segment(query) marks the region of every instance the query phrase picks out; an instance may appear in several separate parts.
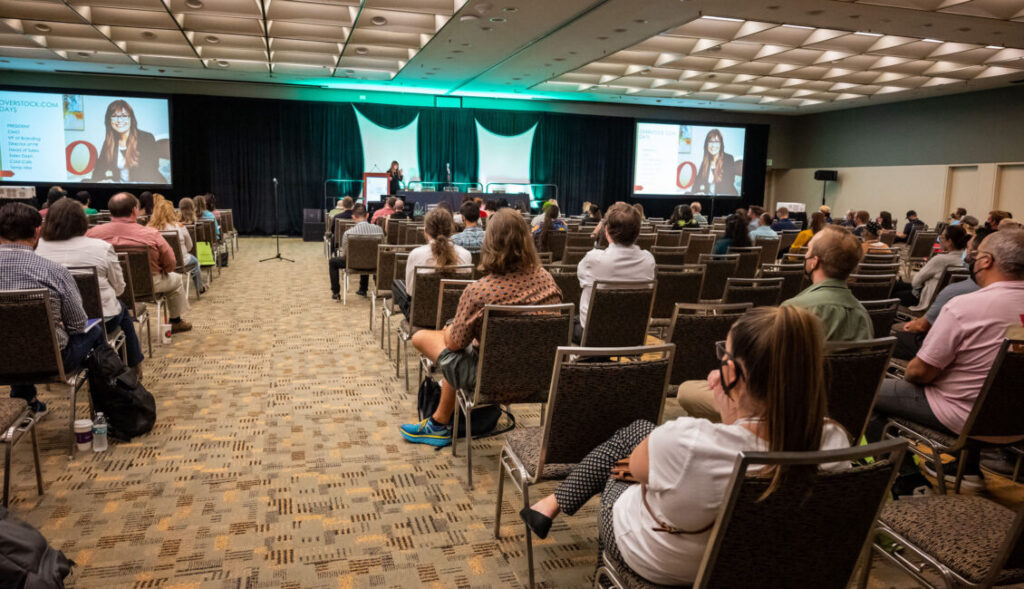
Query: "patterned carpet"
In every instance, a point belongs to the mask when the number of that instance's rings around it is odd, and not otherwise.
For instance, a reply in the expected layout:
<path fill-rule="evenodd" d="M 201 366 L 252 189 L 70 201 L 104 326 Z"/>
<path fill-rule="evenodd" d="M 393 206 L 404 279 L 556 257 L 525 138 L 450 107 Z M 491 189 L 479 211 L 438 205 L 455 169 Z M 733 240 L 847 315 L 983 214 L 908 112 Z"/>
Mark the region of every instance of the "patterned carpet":
<path fill-rule="evenodd" d="M 259 588 L 396 587 L 525 587 L 527 578 L 522 527 L 516 514 L 521 500 L 511 485 L 506 485 L 501 539 L 493 538 L 499 437 L 474 443 L 475 492 L 465 489 L 465 457 L 405 443 L 397 433 L 398 425 L 415 419 L 415 399 L 378 345 L 380 336 L 368 329 L 369 301 L 350 294 L 347 307 L 331 300 L 321 245 L 290 239 L 282 242 L 282 253 L 297 262 L 256 262 L 274 253 L 273 239 L 242 239 L 237 256 L 187 315 L 195 329 L 164 346 L 154 342 L 154 358 L 146 360 L 144 383 L 157 399 L 159 420 L 153 432 L 128 444 L 113 444 L 105 454 L 80 453 L 69 463 L 63 448 L 68 407 L 58 390 L 40 392 L 52 412 L 40 425 L 46 495 L 35 496 L 29 445 L 20 445 L 15 458 L 12 511 L 41 529 L 50 542 L 79 563 L 68 584 L 78 588 L 160 587 Z M 596 559 L 596 500 L 574 518 L 559 518 L 546 541 L 534 541 L 540 587 L 590 587 Z M 909 578 L 882 570 L 872 578 L 872 587 L 913 586 Z M 522 425 L 537 424 L 538 407 L 520 407 L 516 415 Z M 666 418 L 678 415 L 677 404 L 669 402 Z"/>

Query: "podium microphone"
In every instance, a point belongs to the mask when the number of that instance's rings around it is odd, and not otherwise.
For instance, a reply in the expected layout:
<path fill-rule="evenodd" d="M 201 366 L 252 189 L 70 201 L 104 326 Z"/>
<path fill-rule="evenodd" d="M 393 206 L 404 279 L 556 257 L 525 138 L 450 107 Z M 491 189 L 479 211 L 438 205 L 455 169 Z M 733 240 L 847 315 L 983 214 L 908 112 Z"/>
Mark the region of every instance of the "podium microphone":
<path fill-rule="evenodd" d="M 277 178 L 275 177 L 273 177 L 272 180 L 275 186 L 277 186 L 278 182 Z"/>

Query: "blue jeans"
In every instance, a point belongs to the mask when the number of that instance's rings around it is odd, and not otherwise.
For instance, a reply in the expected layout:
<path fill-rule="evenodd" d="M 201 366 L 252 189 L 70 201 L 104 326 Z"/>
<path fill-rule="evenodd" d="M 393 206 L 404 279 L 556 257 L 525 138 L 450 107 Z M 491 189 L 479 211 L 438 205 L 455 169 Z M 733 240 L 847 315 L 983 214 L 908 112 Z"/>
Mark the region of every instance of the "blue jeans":
<path fill-rule="evenodd" d="M 121 312 L 117 315 L 105 320 L 108 330 L 116 327 L 120 327 L 125 336 L 125 348 L 128 366 L 132 367 L 136 366 L 142 362 L 144 357 L 141 349 L 141 345 L 134 327 L 134 323 L 128 310 L 122 302 L 121 307 Z"/>
<path fill-rule="evenodd" d="M 193 281 L 197 291 L 201 291 L 203 286 L 202 270 L 196 257 L 191 254 L 186 254 L 184 260 L 184 264 L 187 269 L 191 264 L 192 268 L 189 272 Z"/>
<path fill-rule="evenodd" d="M 97 345 L 105 344 L 105 334 L 101 326 L 97 324 L 91 329 L 84 333 L 69 334 L 68 342 L 61 352 L 62 360 L 66 375 L 81 366 L 90 353 Z M 10 396 L 14 398 L 21 398 L 31 403 L 36 397 L 37 393 L 34 383 L 25 385 L 12 385 Z"/>

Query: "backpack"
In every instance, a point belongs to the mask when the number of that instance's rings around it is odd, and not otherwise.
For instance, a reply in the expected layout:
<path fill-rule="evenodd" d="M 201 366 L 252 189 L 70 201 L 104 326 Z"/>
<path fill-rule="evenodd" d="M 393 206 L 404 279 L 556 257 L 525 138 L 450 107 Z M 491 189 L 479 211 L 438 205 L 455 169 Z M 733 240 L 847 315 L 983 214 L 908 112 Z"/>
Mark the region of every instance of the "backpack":
<path fill-rule="evenodd" d="M 471 410 L 471 426 L 473 439 L 484 438 L 502 434 L 511 430 L 515 427 L 515 416 L 503 409 L 498 405 L 485 405 Z M 433 415 L 439 405 L 442 387 L 427 374 L 420 384 L 417 399 L 418 414 L 421 420 Z M 511 424 L 496 431 L 497 426 L 502 414 L 507 414 Z M 455 433 L 455 437 L 465 437 L 465 421 L 460 419 L 459 430 Z"/>
<path fill-rule="evenodd" d="M 88 378 L 94 411 L 103 412 L 108 422 L 108 433 L 110 437 L 122 441 L 129 441 L 134 437 L 148 433 L 152 428 L 156 419 L 156 406 L 154 397 L 138 381 L 132 372 L 125 368 L 119 356 L 109 345 L 102 344 L 94 349 L 88 360 Z"/>
<path fill-rule="evenodd" d="M 38 530 L 10 514 L 5 508 L 0 507 L 0 588 L 26 588 L 39 589 L 64 587 L 64 580 L 75 563 L 58 550 L 52 548 Z"/>

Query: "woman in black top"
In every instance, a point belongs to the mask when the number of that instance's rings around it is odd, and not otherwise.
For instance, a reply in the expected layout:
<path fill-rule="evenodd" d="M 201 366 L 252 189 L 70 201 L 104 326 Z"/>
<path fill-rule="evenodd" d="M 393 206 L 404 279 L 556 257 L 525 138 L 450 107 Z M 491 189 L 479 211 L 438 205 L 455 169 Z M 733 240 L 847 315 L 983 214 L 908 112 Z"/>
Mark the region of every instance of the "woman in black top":
<path fill-rule="evenodd" d="M 400 183 L 403 178 L 403 173 L 397 161 L 393 161 L 387 173 L 388 177 L 389 195 L 396 195 L 400 189 Z"/>
<path fill-rule="evenodd" d="M 153 134 L 139 130 L 134 111 L 125 100 L 115 100 L 108 106 L 104 119 L 106 134 L 104 142 L 99 152 L 91 180 L 95 182 L 132 183 L 165 184 L 169 181 L 160 173 L 155 138 Z"/>

